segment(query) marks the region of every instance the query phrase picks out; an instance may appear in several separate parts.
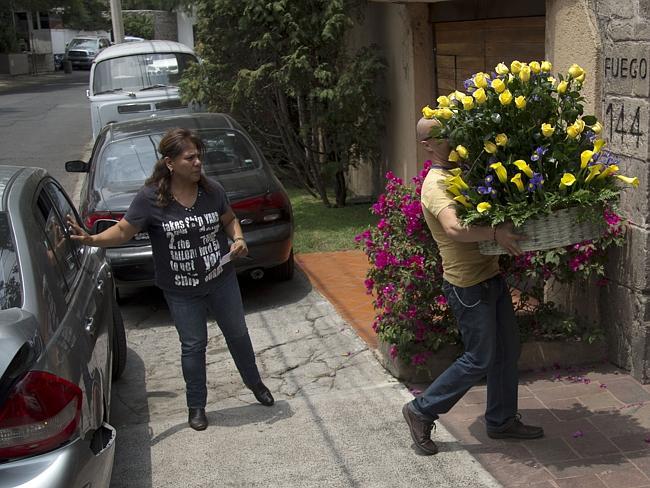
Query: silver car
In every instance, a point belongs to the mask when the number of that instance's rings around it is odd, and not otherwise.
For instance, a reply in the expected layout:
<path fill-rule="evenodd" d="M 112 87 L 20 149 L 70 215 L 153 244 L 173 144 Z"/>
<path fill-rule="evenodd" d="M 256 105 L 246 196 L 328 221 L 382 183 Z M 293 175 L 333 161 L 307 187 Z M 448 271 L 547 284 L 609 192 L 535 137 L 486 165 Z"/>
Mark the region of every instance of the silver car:
<path fill-rule="evenodd" d="M 7 487 L 27 486 L 37 488 L 105 487 L 109 485 L 114 455 L 115 430 L 109 423 L 111 380 L 120 376 L 125 367 L 126 341 L 122 318 L 115 302 L 113 277 L 102 250 L 79 245 L 70 239 L 66 217 L 78 218 L 76 211 L 61 186 L 42 169 L 0 166 L 0 486 Z"/>

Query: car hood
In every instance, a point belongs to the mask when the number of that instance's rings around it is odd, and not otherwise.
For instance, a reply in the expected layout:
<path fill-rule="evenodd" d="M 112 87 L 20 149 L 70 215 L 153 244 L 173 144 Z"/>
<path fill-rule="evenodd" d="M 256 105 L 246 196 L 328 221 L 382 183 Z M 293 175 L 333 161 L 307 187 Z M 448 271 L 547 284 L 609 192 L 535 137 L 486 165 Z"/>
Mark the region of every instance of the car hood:
<path fill-rule="evenodd" d="M 224 188 L 231 202 L 239 201 L 254 196 L 267 193 L 270 189 L 269 184 L 263 173 L 256 171 L 247 171 L 249 172 L 235 173 L 216 176 L 207 175 L 220 183 Z M 140 186 L 133 186 L 125 187 L 121 185 L 103 187 L 100 191 L 102 204 L 98 205 L 97 210 L 103 210 L 121 212 L 126 211 L 140 188 Z"/>

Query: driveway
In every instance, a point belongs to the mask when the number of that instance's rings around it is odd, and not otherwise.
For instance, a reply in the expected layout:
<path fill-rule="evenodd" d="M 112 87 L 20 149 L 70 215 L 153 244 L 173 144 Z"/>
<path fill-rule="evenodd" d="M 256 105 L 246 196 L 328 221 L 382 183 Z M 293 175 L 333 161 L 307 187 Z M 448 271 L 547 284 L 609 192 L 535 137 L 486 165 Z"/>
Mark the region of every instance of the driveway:
<path fill-rule="evenodd" d="M 211 424 L 206 431 L 196 432 L 187 427 L 184 386 L 181 374 L 179 342 L 161 293 L 151 288 L 127 296 L 122 308 L 127 326 L 129 353 L 126 374 L 114 385 L 111 423 L 118 428 L 117 452 L 111 487 L 201 487 L 242 486 L 314 487 L 387 486 L 484 487 L 499 486 L 467 452 L 439 425 L 437 435 L 442 453 L 431 458 L 415 454 L 400 408 L 412 395 L 381 368 L 371 352 L 319 293 L 313 290 L 305 276 L 298 272 L 294 281 L 276 284 L 269 282 L 243 282 L 242 289 L 249 328 L 264 379 L 276 397 L 274 407 L 262 407 L 243 386 L 217 327 L 211 322 L 208 352 L 208 416 Z"/>

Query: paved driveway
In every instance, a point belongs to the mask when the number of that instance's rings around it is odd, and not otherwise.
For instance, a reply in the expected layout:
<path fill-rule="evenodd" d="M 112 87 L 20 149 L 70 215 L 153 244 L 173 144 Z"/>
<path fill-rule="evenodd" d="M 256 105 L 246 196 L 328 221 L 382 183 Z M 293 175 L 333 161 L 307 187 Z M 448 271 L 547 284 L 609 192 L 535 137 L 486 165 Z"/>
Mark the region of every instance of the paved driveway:
<path fill-rule="evenodd" d="M 111 423 L 118 428 L 118 443 L 111 487 L 181 487 L 262 486 L 295 487 L 403 486 L 470 487 L 499 486 L 453 438 L 437 427 L 442 453 L 432 458 L 416 455 L 399 409 L 410 396 L 403 386 L 385 373 L 366 346 L 320 294 L 312 290 L 308 281 L 300 272 L 292 282 L 277 284 L 262 282 L 243 283 L 243 294 L 250 332 L 266 382 L 277 398 L 274 408 L 260 406 L 242 384 L 216 325 L 212 323 L 208 352 L 208 416 L 211 424 L 205 432 L 195 432 L 187 427 L 183 380 L 180 371 L 180 346 L 161 294 L 152 288 L 127 296 L 123 311 L 127 324 L 129 354 L 126 375 L 114 385 Z"/>

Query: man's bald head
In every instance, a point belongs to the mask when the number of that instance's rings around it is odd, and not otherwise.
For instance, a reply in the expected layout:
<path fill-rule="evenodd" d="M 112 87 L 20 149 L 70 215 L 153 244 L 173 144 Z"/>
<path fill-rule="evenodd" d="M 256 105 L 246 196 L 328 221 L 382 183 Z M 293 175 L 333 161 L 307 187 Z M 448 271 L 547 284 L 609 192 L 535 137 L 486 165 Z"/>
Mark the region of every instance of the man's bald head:
<path fill-rule="evenodd" d="M 448 156 L 450 152 L 450 148 L 448 142 L 445 140 L 432 138 L 431 133 L 432 129 L 441 125 L 437 119 L 428 119 L 423 117 L 417 122 L 416 129 L 417 139 L 424 147 L 426 151 L 430 153 L 431 160 L 437 163 L 446 165 L 451 163 L 448 162 Z"/>

